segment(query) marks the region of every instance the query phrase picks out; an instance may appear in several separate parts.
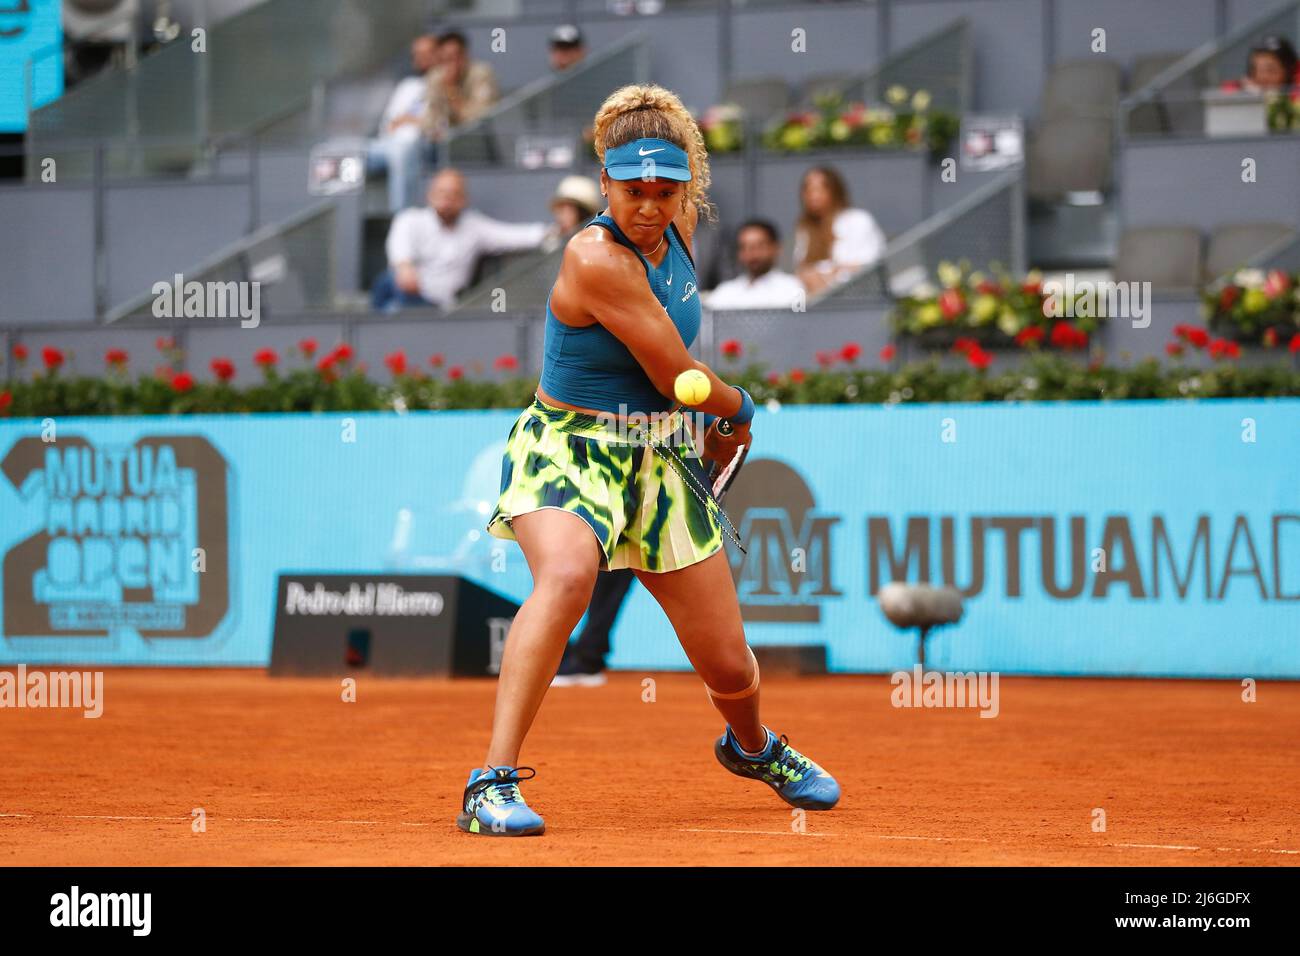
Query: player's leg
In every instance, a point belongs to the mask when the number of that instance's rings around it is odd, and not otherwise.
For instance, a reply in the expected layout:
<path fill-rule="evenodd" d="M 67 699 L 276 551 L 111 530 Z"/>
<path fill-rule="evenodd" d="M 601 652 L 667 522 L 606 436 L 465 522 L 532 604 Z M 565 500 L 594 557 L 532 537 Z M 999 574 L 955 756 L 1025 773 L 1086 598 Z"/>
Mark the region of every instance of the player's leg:
<path fill-rule="evenodd" d="M 531 768 L 517 766 L 519 751 L 558 665 L 569 635 L 586 609 L 603 554 L 587 522 L 578 515 L 550 507 L 513 516 L 512 528 L 531 569 L 535 586 L 512 622 L 507 638 L 498 681 L 492 736 L 484 766 L 471 771 L 456 824 L 463 830 L 484 835 L 525 836 L 542 834 L 546 828 L 541 817 L 526 804 L 517 784 L 533 775 Z"/>
<path fill-rule="evenodd" d="M 758 702 L 759 668 L 744 638 L 738 604 L 725 553 L 720 550 L 705 559 L 675 570 L 661 573 L 638 571 L 638 578 L 665 610 L 689 659 L 705 683 L 711 700 L 729 725 L 715 745 L 715 756 L 729 772 L 770 785 L 790 806 L 822 811 L 834 807 L 841 793 L 835 778 L 760 723 Z"/>
<path fill-rule="evenodd" d="M 734 584 L 725 552 L 719 550 L 710 557 L 682 569 L 661 573 L 637 571 L 637 577 L 656 599 L 671 622 L 686 655 L 709 691 L 711 699 L 744 747 L 752 752 L 761 749 L 768 739 L 759 717 L 759 695 L 757 685 L 757 666 L 747 644 Z"/>
<path fill-rule="evenodd" d="M 492 735 L 485 766 L 516 765 L 522 743 L 556 670 L 569 637 L 588 607 L 602 557 L 600 546 L 587 522 L 578 515 L 550 507 L 516 516 L 511 523 L 534 580 L 534 588 L 515 617 L 508 633 L 499 676 Z"/>

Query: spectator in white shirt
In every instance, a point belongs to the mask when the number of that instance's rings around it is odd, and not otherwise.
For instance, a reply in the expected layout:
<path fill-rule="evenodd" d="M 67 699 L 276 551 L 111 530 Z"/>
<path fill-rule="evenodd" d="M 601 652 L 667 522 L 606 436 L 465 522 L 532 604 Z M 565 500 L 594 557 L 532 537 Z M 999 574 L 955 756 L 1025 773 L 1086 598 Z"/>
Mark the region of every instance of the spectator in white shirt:
<path fill-rule="evenodd" d="M 778 309 L 791 308 L 805 299 L 804 287 L 796 277 L 775 267 L 781 252 L 780 238 L 776 227 L 767 220 L 755 219 L 742 223 L 737 232 L 737 260 L 743 271 L 742 275 L 722 283 L 704 298 L 704 304 L 713 309 Z"/>
<path fill-rule="evenodd" d="M 820 166 L 811 168 L 804 174 L 801 185 L 802 212 L 797 224 L 794 257 L 798 277 L 811 296 L 833 284 L 841 282 L 880 259 L 885 249 L 886 237 L 874 219 L 866 210 L 851 207 L 847 184 L 835 168 Z"/>
<path fill-rule="evenodd" d="M 401 80 L 391 93 L 380 120 L 380 135 L 370 141 L 367 156 L 367 174 L 374 175 L 387 172 L 389 210 L 394 213 L 416 203 L 424 153 L 429 148 L 420 125 L 425 113 L 429 71 L 438 64 L 439 43 L 434 35 L 416 37 L 411 46 L 412 75 Z"/>
<path fill-rule="evenodd" d="M 544 223 L 509 223 L 498 221 L 468 207 L 464 177 L 454 169 L 443 169 L 431 180 L 427 207 L 403 210 L 393 220 L 385 246 L 390 267 L 376 282 L 372 291 L 372 304 L 377 311 L 393 311 L 403 306 L 434 306 L 446 310 L 454 304 L 456 294 L 468 284 L 480 256 L 535 248 L 559 232 L 557 225 Z"/>

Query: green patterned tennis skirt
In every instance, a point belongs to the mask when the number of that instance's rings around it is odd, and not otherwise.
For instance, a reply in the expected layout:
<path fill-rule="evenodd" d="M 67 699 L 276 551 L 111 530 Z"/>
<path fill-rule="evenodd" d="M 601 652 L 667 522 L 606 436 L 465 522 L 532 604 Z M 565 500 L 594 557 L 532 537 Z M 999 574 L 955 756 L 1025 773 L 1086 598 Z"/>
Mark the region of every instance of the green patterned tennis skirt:
<path fill-rule="evenodd" d="M 679 412 L 664 416 L 641 431 L 624 429 L 623 435 L 611 420 L 552 406 L 537 398 L 513 423 L 503 461 L 500 498 L 486 528 L 495 537 L 516 541 L 511 524 L 513 517 L 547 507 L 576 513 L 592 528 L 603 552 L 602 570 L 630 568 L 659 573 L 677 570 L 705 559 L 722 548 L 722 533 L 706 474 L 685 419 Z M 645 435 L 667 447 L 657 451 L 638 439 Z M 677 456 L 674 463 L 666 453 L 670 446 Z"/>

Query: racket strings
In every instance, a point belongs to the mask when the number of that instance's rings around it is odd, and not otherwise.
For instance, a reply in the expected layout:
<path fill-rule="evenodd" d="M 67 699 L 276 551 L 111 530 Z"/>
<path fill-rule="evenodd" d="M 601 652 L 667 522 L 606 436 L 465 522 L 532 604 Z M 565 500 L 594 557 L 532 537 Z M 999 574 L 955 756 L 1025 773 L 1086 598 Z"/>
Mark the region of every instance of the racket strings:
<path fill-rule="evenodd" d="M 647 435 L 646 442 L 650 447 L 660 452 L 661 456 L 671 463 L 674 469 L 707 512 L 711 511 L 721 518 L 723 525 L 743 555 L 747 553 L 735 528 L 726 513 L 711 494 L 701 495 L 698 480 L 678 457 L 671 445 L 657 443 Z"/>

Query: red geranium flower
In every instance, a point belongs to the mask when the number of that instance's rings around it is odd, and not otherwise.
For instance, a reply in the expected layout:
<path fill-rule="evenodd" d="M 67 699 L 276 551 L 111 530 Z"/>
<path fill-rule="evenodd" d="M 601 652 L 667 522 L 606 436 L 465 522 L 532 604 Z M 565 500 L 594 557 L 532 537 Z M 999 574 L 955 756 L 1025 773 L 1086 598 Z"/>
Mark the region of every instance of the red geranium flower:
<path fill-rule="evenodd" d="M 235 375 L 236 370 L 233 361 L 226 357 L 216 357 L 211 360 L 210 367 L 216 377 L 223 382 L 229 382 Z"/>
<path fill-rule="evenodd" d="M 1176 341 L 1172 341 L 1165 344 L 1165 352 L 1172 357 L 1177 357 L 1182 355 L 1184 351 L 1184 346 L 1180 343 Z"/>
<path fill-rule="evenodd" d="M 834 363 L 835 358 L 832 352 L 822 350 L 818 350 L 815 355 L 817 362 L 823 367 L 828 367 Z"/>
<path fill-rule="evenodd" d="M 1240 347 L 1236 342 L 1220 338 L 1212 341 L 1209 347 L 1209 353 L 1211 357 L 1216 360 L 1223 358 L 1230 358 L 1235 359 L 1240 357 Z"/>
<path fill-rule="evenodd" d="M 435 368 L 441 368 L 445 362 L 445 356 L 441 353 L 436 353 L 429 358 L 429 364 Z"/>
<path fill-rule="evenodd" d="M 452 380 L 458 380 L 462 378 L 464 373 L 463 366 L 458 365 L 448 368 L 448 377 Z"/>
<path fill-rule="evenodd" d="M 155 343 L 156 349 L 161 352 L 166 352 L 175 349 L 176 345 L 174 338 L 166 336 L 160 336 Z"/>
<path fill-rule="evenodd" d="M 1036 295 L 1041 294 L 1042 284 L 1041 282 L 1027 282 L 1022 284 L 1021 289 L 1023 293 L 1030 295 Z"/>
<path fill-rule="evenodd" d="M 125 350 L 118 348 L 107 349 L 105 356 L 105 361 L 108 366 L 126 366 L 128 359 L 128 354 Z"/>
<path fill-rule="evenodd" d="M 0 414 L 7 414 L 7 413 L 13 402 L 13 398 L 12 393 L 8 390 L 0 392 Z"/>
<path fill-rule="evenodd" d="M 1293 354 L 1300 353 L 1300 333 L 1296 333 L 1291 339 L 1288 348 L 1290 353 Z"/>
<path fill-rule="evenodd" d="M 952 322 L 965 311 L 966 307 L 965 299 L 957 289 L 947 289 L 939 296 L 938 303 L 945 319 Z"/>
<path fill-rule="evenodd" d="M 971 351 L 979 348 L 979 344 L 975 339 L 968 337 L 959 337 L 953 342 L 952 351 L 962 354 L 969 354 Z"/>
<path fill-rule="evenodd" d="M 1187 339 L 1196 349 L 1203 349 L 1209 344 L 1209 336 L 1205 329 L 1189 327 L 1187 335 Z"/>
<path fill-rule="evenodd" d="M 310 358 L 314 355 L 318 347 L 317 341 L 313 338 L 305 338 L 298 343 L 298 347 L 305 357 Z"/>
<path fill-rule="evenodd" d="M 976 290 L 982 294 L 993 295 L 1001 295 L 1002 289 L 1000 285 L 990 280 L 986 279 L 977 284 Z"/>
<path fill-rule="evenodd" d="M 1237 300 L 1240 294 L 1240 290 L 1236 285 L 1225 285 L 1221 292 L 1219 298 L 1219 307 L 1221 311 L 1229 311 Z"/>
<path fill-rule="evenodd" d="M 1267 274 L 1263 288 L 1266 295 L 1271 299 L 1278 298 L 1290 289 L 1290 279 L 1283 270 L 1275 269 Z"/>
<path fill-rule="evenodd" d="M 1053 347 L 1068 350 L 1087 347 L 1088 335 L 1068 322 L 1058 321 L 1054 326 L 1051 333 L 1050 341 Z"/>
<path fill-rule="evenodd" d="M 518 368 L 519 363 L 517 358 L 513 355 L 507 354 L 503 354 L 494 361 L 494 367 L 501 370 L 513 371 Z"/>
<path fill-rule="evenodd" d="M 1045 336 L 1045 332 L 1043 328 L 1039 326 L 1028 326 L 1020 331 L 1015 337 L 1014 341 L 1018 346 L 1025 347 L 1041 343 Z"/>
<path fill-rule="evenodd" d="M 182 372 L 173 376 L 171 380 L 171 385 L 174 391 L 181 393 L 190 391 L 194 386 L 194 381 L 192 376 L 186 372 Z"/>
<path fill-rule="evenodd" d="M 992 355 L 980 347 L 976 345 L 966 353 L 967 360 L 972 367 L 982 370 L 987 368 L 991 362 Z"/>
<path fill-rule="evenodd" d="M 893 361 L 897 352 L 896 346 L 892 344 L 888 344 L 880 349 L 879 357 L 882 362 L 888 363 Z"/>
<path fill-rule="evenodd" d="M 802 383 L 805 379 L 805 374 L 802 369 L 796 368 L 791 370 L 790 375 L 791 380 L 796 383 Z M 1297 341 L 1300 341 L 1300 335 L 1297 335 Z"/>
<path fill-rule="evenodd" d="M 845 362 L 852 362 L 856 360 L 861 353 L 861 346 L 855 342 L 847 342 L 841 347 L 840 356 Z"/>
<path fill-rule="evenodd" d="M 21 363 L 27 360 L 29 352 L 26 346 L 21 343 L 17 343 L 13 348 L 13 354 L 15 359 Z"/>
<path fill-rule="evenodd" d="M 384 362 L 393 375 L 397 376 L 404 375 L 407 370 L 407 360 L 404 350 L 399 349 L 385 356 Z"/>
<path fill-rule="evenodd" d="M 352 358 L 354 353 L 352 347 L 344 342 L 340 342 L 334 348 L 332 353 L 336 361 L 343 364 Z"/>
<path fill-rule="evenodd" d="M 1262 344 L 1268 348 L 1274 348 L 1278 343 L 1278 334 L 1276 328 L 1270 327 L 1264 331 L 1262 338 Z"/>
<path fill-rule="evenodd" d="M 743 348 L 741 342 L 736 339 L 729 339 L 722 342 L 720 346 L 722 354 L 730 358 L 736 358 L 741 356 L 743 352 Z"/>
<path fill-rule="evenodd" d="M 773 386 L 779 385 L 780 381 L 780 377 L 779 373 L 771 372 L 766 377 L 766 381 Z"/>
<path fill-rule="evenodd" d="M 64 354 L 58 349 L 47 346 L 42 349 L 42 357 L 46 368 L 52 371 L 61 366 L 64 362 Z"/>
<path fill-rule="evenodd" d="M 278 362 L 278 354 L 272 349 L 268 348 L 264 348 L 255 353 L 254 360 L 255 364 L 263 368 L 267 368 L 275 366 Z"/>

